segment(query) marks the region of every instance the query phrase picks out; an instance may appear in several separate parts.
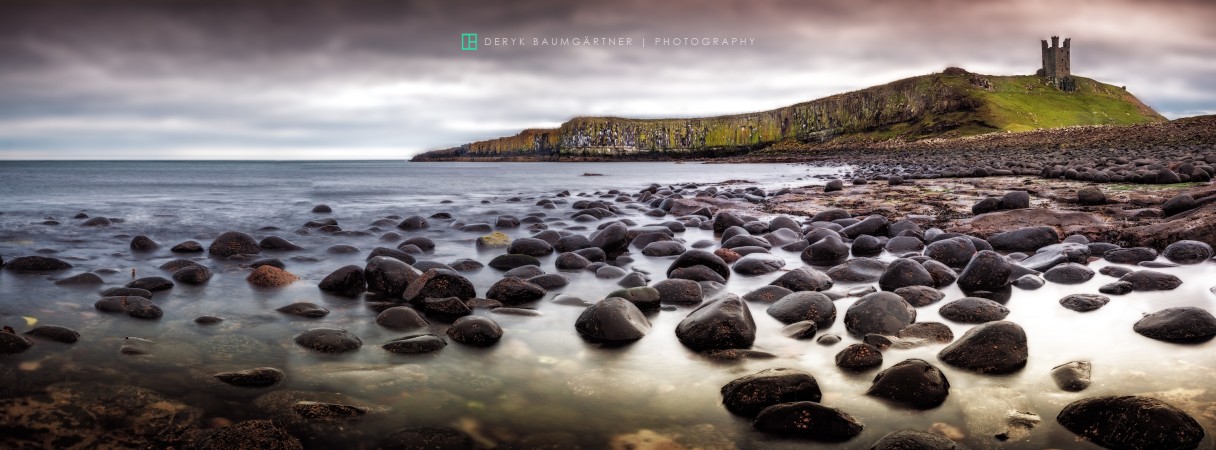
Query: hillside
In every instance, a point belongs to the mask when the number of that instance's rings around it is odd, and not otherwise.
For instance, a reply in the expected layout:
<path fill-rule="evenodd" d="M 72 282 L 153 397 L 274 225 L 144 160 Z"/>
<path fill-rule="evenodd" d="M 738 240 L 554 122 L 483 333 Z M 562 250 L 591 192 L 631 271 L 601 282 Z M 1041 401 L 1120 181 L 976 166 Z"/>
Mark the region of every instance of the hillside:
<path fill-rule="evenodd" d="M 1076 91 L 1066 93 L 1047 84 L 1038 76 L 986 76 L 951 68 L 944 72 L 899 80 L 890 83 L 763 112 L 703 118 L 637 119 L 610 117 L 577 117 L 554 129 L 530 129 L 514 135 L 416 155 L 414 161 L 461 160 L 547 160 L 700 158 L 743 154 L 755 150 L 798 149 L 826 144 L 869 143 L 884 141 L 917 141 L 929 138 L 952 138 L 1004 131 L 1014 132 L 1079 125 L 1124 125 L 1159 122 L 1166 120 L 1122 88 L 1076 76 Z"/>

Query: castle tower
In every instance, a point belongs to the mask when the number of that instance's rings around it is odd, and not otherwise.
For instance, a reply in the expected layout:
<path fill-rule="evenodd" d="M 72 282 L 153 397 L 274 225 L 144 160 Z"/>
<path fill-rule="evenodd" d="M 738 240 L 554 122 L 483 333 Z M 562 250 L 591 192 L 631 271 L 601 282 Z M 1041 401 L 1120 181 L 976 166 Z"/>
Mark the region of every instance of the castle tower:
<path fill-rule="evenodd" d="M 1050 46 L 1046 40 L 1041 40 L 1042 56 L 1042 75 L 1048 83 L 1064 90 L 1073 90 L 1075 84 L 1071 77 L 1070 52 L 1070 38 L 1065 38 L 1061 47 L 1058 36 L 1052 36 Z"/>

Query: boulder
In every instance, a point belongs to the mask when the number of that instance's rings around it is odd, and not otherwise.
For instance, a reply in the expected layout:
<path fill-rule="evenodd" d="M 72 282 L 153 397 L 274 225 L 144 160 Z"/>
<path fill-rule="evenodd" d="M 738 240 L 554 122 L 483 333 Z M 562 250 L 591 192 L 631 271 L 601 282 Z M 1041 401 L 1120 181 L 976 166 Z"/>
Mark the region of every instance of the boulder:
<path fill-rule="evenodd" d="M 885 369 L 876 375 L 866 395 L 882 398 L 917 409 L 932 409 L 942 404 L 949 394 L 950 383 L 940 369 L 922 359 L 908 359 Z"/>
<path fill-rule="evenodd" d="M 916 320 L 916 310 L 899 295 L 889 292 L 876 292 L 864 296 L 847 309 L 844 320 L 846 328 L 850 333 L 860 336 L 872 333 L 887 335 L 893 335 Z"/>
<path fill-rule="evenodd" d="M 442 298 L 455 297 L 465 302 L 469 301 L 476 296 L 474 285 L 468 279 L 453 271 L 442 269 L 429 269 L 410 284 L 401 296 L 406 302 L 419 303 L 428 298 Z"/>
<path fill-rule="evenodd" d="M 375 317 L 375 322 L 380 325 L 389 328 L 402 329 L 421 328 L 431 325 L 418 311 L 411 307 L 407 306 L 395 306 L 383 310 Z"/>
<path fill-rule="evenodd" d="M 958 286 L 965 292 L 974 291 L 994 291 L 1005 287 L 1009 282 L 1009 278 L 1012 273 L 1012 269 L 1009 262 L 1001 255 L 993 251 L 985 250 L 975 254 L 960 274 L 957 281 Z"/>
<path fill-rule="evenodd" d="M 1066 263 L 1055 266 L 1049 269 L 1043 274 L 1043 278 L 1051 282 L 1063 284 L 1079 284 L 1090 280 L 1095 276 L 1095 272 L 1087 266 L 1076 263 Z"/>
<path fill-rule="evenodd" d="M 443 337 L 432 334 L 421 334 L 397 338 L 389 341 L 382 345 L 383 349 L 392 353 L 403 354 L 410 354 L 429 353 L 440 350 L 446 346 L 447 342 Z"/>
<path fill-rule="evenodd" d="M 756 327 L 747 305 L 739 298 L 731 293 L 723 298 L 706 304 L 693 311 L 677 325 L 675 332 L 678 339 L 686 346 L 697 351 L 727 349 L 749 348 L 755 340 Z"/>
<path fill-rule="evenodd" d="M 73 265 L 65 261 L 56 258 L 34 255 L 36 256 L 22 256 L 11 259 L 4 264 L 5 269 L 16 271 L 53 271 L 71 269 Z"/>
<path fill-rule="evenodd" d="M 299 345 L 319 352 L 328 353 L 342 353 L 359 349 L 362 345 L 362 341 L 356 336 L 348 331 L 343 329 L 321 328 L 316 328 L 304 332 L 296 336 L 293 341 Z"/>
<path fill-rule="evenodd" d="M 234 231 L 230 231 L 222 234 L 215 239 L 209 247 L 209 253 L 214 256 L 223 257 L 227 257 L 239 254 L 257 254 L 261 253 L 261 249 L 255 239 L 249 235 L 244 233 Z"/>
<path fill-rule="evenodd" d="M 381 295 L 387 298 L 399 298 L 409 285 L 419 278 L 420 274 L 415 268 L 397 259 L 385 256 L 369 259 L 361 274 L 365 280 L 367 290 Z"/>
<path fill-rule="evenodd" d="M 639 308 L 629 301 L 618 297 L 609 297 L 586 308 L 575 321 L 575 329 L 583 336 L 595 342 L 628 342 L 635 341 L 643 337 L 650 330 L 651 325 Z"/>
<path fill-rule="evenodd" d="M 1107 304 L 1110 300 L 1108 296 L 1095 294 L 1086 294 L 1074 294 L 1063 297 L 1060 301 L 1061 305 L 1068 309 L 1079 312 L 1086 312 L 1098 309 Z"/>
<path fill-rule="evenodd" d="M 774 286 L 778 286 L 786 288 L 792 291 L 824 291 L 830 289 L 833 285 L 832 280 L 824 273 L 809 267 L 802 267 L 790 271 L 784 274 L 770 284 Z"/>
<path fill-rule="evenodd" d="M 893 291 L 899 288 L 910 286 L 935 286 L 935 281 L 932 276 L 921 264 L 914 260 L 906 258 L 900 258 L 891 262 L 878 281 L 880 288 L 884 291 Z"/>
<path fill-rule="evenodd" d="M 367 290 L 367 284 L 364 269 L 356 265 L 347 265 L 336 270 L 325 277 L 318 285 L 319 289 L 329 292 L 350 295 L 357 295 Z"/>
<path fill-rule="evenodd" d="M 818 328 L 829 328 L 834 322 L 837 315 L 836 307 L 830 298 L 820 292 L 806 291 L 790 293 L 771 305 L 766 312 L 779 321 L 786 324 L 809 320 L 815 322 Z"/>
<path fill-rule="evenodd" d="M 1092 367 L 1092 363 L 1085 361 L 1074 361 L 1057 366 L 1051 370 L 1051 376 L 1058 387 L 1062 390 L 1070 392 L 1078 392 L 1087 388 L 1091 383 Z"/>
<path fill-rule="evenodd" d="M 454 340 L 463 344 L 480 347 L 490 346 L 498 342 L 503 337 L 503 331 L 499 325 L 491 319 L 482 316 L 468 315 L 458 319 L 447 329 L 447 335 Z"/>
<path fill-rule="evenodd" d="M 954 366 L 984 374 L 1001 374 L 1015 372 L 1025 366 L 1028 356 L 1027 340 L 1024 330 L 1016 323 L 1005 321 L 996 321 L 975 326 L 969 330 L 960 338 L 939 352 L 938 356 L 942 361 Z"/>
<path fill-rule="evenodd" d="M 708 268 L 717 274 L 722 278 L 727 280 L 730 276 L 730 271 L 727 263 L 717 256 L 712 253 L 701 250 L 693 250 L 687 251 L 676 258 L 668 268 L 667 273 L 669 279 L 675 270 L 683 268 L 690 268 L 696 266 L 702 266 Z"/>
<path fill-rule="evenodd" d="M 492 285 L 486 292 L 485 297 L 490 299 L 497 300 L 506 305 L 514 305 L 536 301 L 542 298 L 546 293 L 545 289 L 535 284 L 520 278 L 514 277 L 505 277 Z"/>
<path fill-rule="evenodd" d="M 862 432 L 863 426 L 859 421 L 843 411 L 809 401 L 799 401 L 774 405 L 764 409 L 758 414 L 753 422 L 753 426 L 756 430 L 766 433 L 829 442 L 842 442 L 853 438 Z"/>
<path fill-rule="evenodd" d="M 1054 228 L 1046 226 L 1038 226 L 1036 227 L 1027 227 L 1005 232 L 994 234 L 987 240 L 995 250 L 1010 251 L 1033 251 L 1048 245 L 1059 243 L 1060 237 Z"/>
<path fill-rule="evenodd" d="M 881 366 L 883 359 L 881 351 L 875 346 L 865 343 L 859 343 L 850 345 L 835 355 L 835 362 L 838 367 L 850 370 L 865 370 Z"/>
<path fill-rule="evenodd" d="M 942 435 L 914 430 L 901 430 L 888 433 L 871 445 L 870 450 L 961 450 L 967 448 Z"/>
<path fill-rule="evenodd" d="M 1188 449 L 1197 448 L 1204 438 L 1205 432 L 1200 424 L 1185 412 L 1163 401 L 1143 396 L 1106 396 L 1082 399 L 1070 403 L 1061 410 L 1056 419 L 1063 427 L 1100 446 L 1113 449 Z"/>
<path fill-rule="evenodd" d="M 1133 331 L 1150 338 L 1168 342 L 1187 343 L 1207 341 L 1216 335 L 1216 318 L 1206 310 L 1196 307 L 1176 307 L 1165 309 L 1145 316 L 1134 324 Z"/>
<path fill-rule="evenodd" d="M 667 279 L 654 284 L 653 287 L 659 294 L 659 299 L 662 304 L 695 304 L 700 303 L 703 299 L 703 291 L 700 284 L 692 280 L 676 279 Z"/>
<path fill-rule="evenodd" d="M 754 417 L 766 408 L 778 404 L 799 401 L 819 401 L 822 395 L 816 380 L 811 374 L 801 370 L 786 368 L 772 368 L 738 378 L 728 383 L 721 388 L 722 401 L 727 410 L 735 414 L 746 417 Z"/>
<path fill-rule="evenodd" d="M 1170 261 L 1179 264 L 1196 264 L 1204 262 L 1213 257 L 1213 247 L 1204 242 L 1192 240 L 1182 240 L 1169 244 L 1161 254 Z"/>
<path fill-rule="evenodd" d="M 983 323 L 1001 320 L 1008 316 L 1009 311 L 1005 306 L 990 299 L 971 297 L 966 297 L 948 303 L 939 308 L 939 314 L 946 319 L 962 323 Z"/>
<path fill-rule="evenodd" d="M 1170 290 L 1176 289 L 1182 284 L 1182 280 L 1177 276 L 1170 274 L 1148 270 L 1139 270 L 1120 277 L 1119 281 L 1129 283 L 1134 291 L 1147 291 Z"/>

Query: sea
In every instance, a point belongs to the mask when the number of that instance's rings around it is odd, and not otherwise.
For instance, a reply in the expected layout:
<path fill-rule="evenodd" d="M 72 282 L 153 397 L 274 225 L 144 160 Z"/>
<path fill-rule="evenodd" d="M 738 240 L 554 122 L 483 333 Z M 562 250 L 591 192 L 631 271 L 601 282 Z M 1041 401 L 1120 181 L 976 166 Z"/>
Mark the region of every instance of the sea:
<path fill-rule="evenodd" d="M 363 265 L 371 249 L 398 245 L 384 233 L 429 237 L 437 246 L 417 259 L 446 263 L 469 257 L 484 263 L 501 252 L 478 252 L 474 240 L 483 233 L 460 232 L 452 223 L 494 223 L 502 215 L 542 217 L 548 229 L 588 234 L 599 224 L 571 221 L 577 199 L 617 203 L 622 218 L 644 226 L 678 219 L 643 215 L 648 206 L 618 200 L 651 186 L 784 189 L 818 185 L 826 178 L 848 174 L 850 168 L 785 164 L 619 163 L 426 163 L 387 161 L 0 161 L 0 255 L 7 261 L 23 255 L 55 256 L 75 266 L 54 274 L 0 271 L 0 323 L 21 332 L 38 325 L 66 325 L 82 334 L 74 345 L 38 340 L 28 352 L 0 356 L 0 374 L 33 384 L 83 380 L 140 386 L 204 411 L 204 426 L 273 417 L 257 396 L 275 390 L 334 393 L 377 407 L 365 418 L 339 430 L 302 438 L 308 448 L 374 448 L 379 438 L 401 428 L 431 426 L 461 429 L 484 448 L 526 448 L 530 443 L 556 442 L 580 448 L 626 448 L 639 440 L 711 448 L 867 448 L 886 433 L 905 429 L 940 432 L 972 448 L 1098 448 L 1057 425 L 1055 417 L 1068 402 L 1091 396 L 1143 394 L 1166 399 L 1198 418 L 1210 432 L 1216 415 L 1214 343 L 1170 344 L 1135 335 L 1131 325 L 1144 314 L 1175 306 L 1214 307 L 1212 264 L 1164 269 L 1187 281 L 1175 291 L 1121 295 L 1099 310 L 1081 314 L 1061 307 L 1058 300 L 1072 293 L 1091 293 L 1112 279 L 1100 275 L 1085 283 L 1014 291 L 1004 305 L 1028 334 L 1030 356 L 1026 368 L 1009 375 L 983 375 L 957 369 L 937 360 L 943 344 L 885 351 L 881 368 L 849 372 L 834 365 L 837 352 L 862 340 L 844 330 L 843 314 L 857 297 L 837 299 L 838 321 L 817 333 L 841 336 L 834 346 L 785 337 L 764 304 L 749 304 L 758 329 L 752 355 L 734 359 L 710 358 L 682 346 L 673 329 L 696 306 L 668 307 L 649 314 L 651 332 L 632 344 L 608 346 L 583 340 L 573 326 L 583 307 L 553 301 L 559 294 L 596 302 L 620 286 L 589 272 L 560 272 L 571 281 L 531 306 L 536 316 L 473 311 L 499 322 L 505 334 L 498 344 L 482 349 L 453 342 L 431 355 L 398 355 L 379 348 L 387 341 L 412 334 L 444 334 L 448 324 L 435 320 L 427 329 L 404 331 L 377 326 L 370 297 L 349 298 L 321 292 L 316 284 L 342 265 Z M 796 368 L 813 374 L 823 393 L 822 404 L 842 409 L 865 425 L 860 436 L 844 443 L 822 443 L 776 437 L 754 431 L 750 419 L 732 415 L 722 406 L 721 387 L 731 380 L 769 368 Z M 287 238 L 304 250 L 262 254 L 280 260 L 301 279 L 284 288 L 257 288 L 246 282 L 249 262 L 172 252 L 168 248 L 190 239 L 204 244 L 225 231 Z M 177 285 L 153 296 L 165 315 L 154 321 L 96 311 L 97 292 L 146 276 L 170 276 L 158 266 L 181 257 L 209 266 L 215 276 L 202 286 Z M 930 362 L 945 372 L 951 391 L 944 405 L 928 410 L 912 409 L 864 394 L 880 369 L 914 357 Z M 348 329 L 363 341 L 359 351 L 325 355 L 299 346 L 292 337 L 318 327 Z M 287 374 L 280 385 L 255 392 L 237 392 L 211 378 L 214 373 L 272 366 Z M 1092 362 L 1094 384 L 1081 393 L 1062 392 L 1052 381 L 1051 368 L 1073 361 Z M 974 325 L 943 320 L 936 309 L 964 294 L 950 285 L 942 302 L 917 309 L 917 322 L 944 322 L 958 338 Z M 636 252 L 625 268 L 662 281 L 673 257 L 646 257 Z M 443 214 L 453 219 L 430 218 L 428 229 L 412 231 L 370 225 L 380 218 Z M 721 292 L 741 295 L 768 284 L 784 271 L 758 276 L 732 275 Z M 368 231 L 362 236 L 340 236 L 301 229 L 306 222 L 333 217 L 342 229 Z M 304 318 L 275 311 L 294 302 L 313 302 L 331 311 L 323 318 Z M 87 271 L 100 274 L 103 286 L 61 287 L 53 281 Z M 502 274 L 487 267 L 465 274 L 481 296 Z M 714 238 L 712 230 L 691 227 L 676 236 L 687 244 Z M 132 252 L 128 243 L 141 234 L 163 245 L 153 252 Z M 790 270 L 804 265 L 798 253 L 773 249 Z M 79 215 L 120 219 L 107 227 L 85 227 Z M 498 230 L 516 239 L 535 233 L 526 226 Z M 139 338 L 145 354 L 124 354 L 130 338 Z M 223 317 L 222 323 L 204 327 L 193 320 L 204 315 Z M 557 273 L 553 255 L 541 258 L 543 271 Z M 841 283 L 832 289 L 844 293 L 868 285 Z M 357 246 L 356 253 L 332 253 L 333 245 Z M 543 199 L 564 200 L 551 210 L 536 205 Z M 1109 263 L 1099 259 L 1089 265 L 1096 270 Z M 311 212 L 324 203 L 333 213 Z"/>

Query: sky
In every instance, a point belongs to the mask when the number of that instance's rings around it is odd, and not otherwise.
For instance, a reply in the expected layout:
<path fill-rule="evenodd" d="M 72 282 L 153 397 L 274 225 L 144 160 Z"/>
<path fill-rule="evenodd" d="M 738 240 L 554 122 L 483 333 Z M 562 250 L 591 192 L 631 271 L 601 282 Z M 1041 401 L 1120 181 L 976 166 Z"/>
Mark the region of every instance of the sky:
<path fill-rule="evenodd" d="M 765 110 L 957 66 L 986 75 L 1031 74 L 1041 66 L 1039 40 L 1055 35 L 1072 38 L 1072 73 L 1124 87 L 1170 119 L 1216 112 L 1216 1 L 986 1 L 964 0 L 914 1 L 854 0 L 828 1 L 568 1 L 534 0 L 491 1 L 125 0 L 0 0 L 0 159 L 405 159 L 419 152 L 517 133 L 523 128 L 554 127 L 574 116 L 695 117 Z M 478 50 L 462 50 L 462 33 L 477 33 Z M 688 38 L 699 45 L 667 45 Z M 533 45 L 542 39 L 559 45 Z"/>

